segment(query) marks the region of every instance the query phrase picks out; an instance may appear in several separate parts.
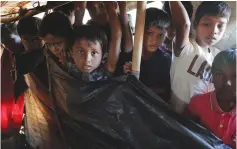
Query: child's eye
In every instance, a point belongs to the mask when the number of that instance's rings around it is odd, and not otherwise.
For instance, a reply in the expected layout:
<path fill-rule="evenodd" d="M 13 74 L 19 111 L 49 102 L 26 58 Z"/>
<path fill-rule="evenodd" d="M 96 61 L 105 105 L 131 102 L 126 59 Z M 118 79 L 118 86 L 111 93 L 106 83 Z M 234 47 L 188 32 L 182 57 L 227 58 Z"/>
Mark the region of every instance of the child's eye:
<path fill-rule="evenodd" d="M 152 32 L 147 32 L 148 35 L 152 35 Z"/>
<path fill-rule="evenodd" d="M 78 50 L 78 54 L 82 55 L 84 52 L 83 50 Z"/>
<path fill-rule="evenodd" d="M 206 27 L 210 27 L 211 25 L 208 23 L 204 23 L 202 24 Z"/>
<path fill-rule="evenodd" d="M 216 76 L 218 77 L 224 75 L 222 73 L 218 72 L 216 72 L 215 75 Z"/>
<path fill-rule="evenodd" d="M 95 51 L 90 52 L 93 54 L 91 55 L 95 55 L 99 52 Z"/>
<path fill-rule="evenodd" d="M 164 36 L 164 34 L 159 34 L 159 35 L 162 39 Z"/>
<path fill-rule="evenodd" d="M 221 24 L 219 24 L 218 27 L 221 31 L 222 30 L 224 26 Z"/>

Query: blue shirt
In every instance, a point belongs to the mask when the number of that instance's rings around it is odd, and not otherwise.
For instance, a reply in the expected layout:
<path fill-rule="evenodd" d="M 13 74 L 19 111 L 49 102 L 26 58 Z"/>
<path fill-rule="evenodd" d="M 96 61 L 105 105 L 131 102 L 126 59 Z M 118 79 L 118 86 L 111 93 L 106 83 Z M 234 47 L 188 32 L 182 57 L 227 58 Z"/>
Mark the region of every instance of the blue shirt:
<path fill-rule="evenodd" d="M 140 69 L 140 81 L 148 87 L 157 88 L 165 88 L 170 86 L 170 74 L 171 60 L 171 56 L 165 52 L 158 49 L 158 50 L 154 52 L 152 56 L 147 60 L 142 59 Z"/>

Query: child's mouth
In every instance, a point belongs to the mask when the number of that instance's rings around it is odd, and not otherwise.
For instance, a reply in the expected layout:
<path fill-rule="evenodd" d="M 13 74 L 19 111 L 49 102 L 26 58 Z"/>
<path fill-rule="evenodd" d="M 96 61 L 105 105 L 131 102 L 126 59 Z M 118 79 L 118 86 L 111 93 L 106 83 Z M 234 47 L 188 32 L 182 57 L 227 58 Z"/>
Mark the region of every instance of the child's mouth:
<path fill-rule="evenodd" d="M 90 70 L 91 68 L 91 66 L 87 65 L 83 67 L 85 71 L 86 70 Z"/>
<path fill-rule="evenodd" d="M 207 40 L 212 42 L 216 40 L 217 39 L 213 37 L 209 37 L 205 39 L 207 39 Z"/>

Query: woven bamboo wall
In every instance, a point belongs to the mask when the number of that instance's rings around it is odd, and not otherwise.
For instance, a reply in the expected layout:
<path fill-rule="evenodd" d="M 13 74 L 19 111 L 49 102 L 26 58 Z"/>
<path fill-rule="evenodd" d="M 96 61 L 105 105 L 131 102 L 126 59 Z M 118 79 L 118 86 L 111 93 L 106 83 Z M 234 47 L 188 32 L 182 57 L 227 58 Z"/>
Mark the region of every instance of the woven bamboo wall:
<path fill-rule="evenodd" d="M 25 101 L 26 113 L 25 124 L 26 128 L 25 129 L 28 143 L 33 147 L 39 149 L 60 149 L 62 146 L 61 142 L 62 142 L 59 137 L 60 137 L 59 131 L 56 130 L 57 127 L 55 121 L 54 122 L 54 117 L 51 111 L 50 111 L 39 101 L 37 96 L 30 90 L 27 90 L 25 94 Z"/>

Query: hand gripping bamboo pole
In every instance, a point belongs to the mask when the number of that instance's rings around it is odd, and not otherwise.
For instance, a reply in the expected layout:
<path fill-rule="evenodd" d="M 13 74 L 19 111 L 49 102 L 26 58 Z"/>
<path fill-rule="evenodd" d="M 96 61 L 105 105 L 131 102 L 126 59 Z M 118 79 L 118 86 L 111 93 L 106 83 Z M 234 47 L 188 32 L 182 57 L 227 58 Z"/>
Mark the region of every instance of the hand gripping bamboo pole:
<path fill-rule="evenodd" d="M 140 72 L 140 68 L 141 58 L 143 43 L 144 30 L 145 18 L 146 5 L 146 1 L 138 1 L 137 3 L 137 7 L 136 22 L 135 29 L 134 46 L 132 60 L 132 72 L 139 80 Z"/>

